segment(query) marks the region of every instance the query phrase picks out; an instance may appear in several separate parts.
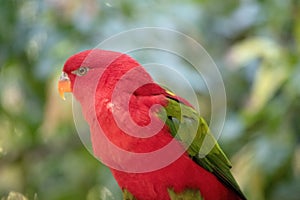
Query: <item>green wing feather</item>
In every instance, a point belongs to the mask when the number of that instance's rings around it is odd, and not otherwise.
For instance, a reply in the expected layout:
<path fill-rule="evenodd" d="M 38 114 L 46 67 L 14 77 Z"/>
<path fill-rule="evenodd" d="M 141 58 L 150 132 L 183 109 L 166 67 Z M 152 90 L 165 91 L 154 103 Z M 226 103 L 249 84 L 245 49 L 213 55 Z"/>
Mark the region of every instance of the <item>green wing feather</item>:
<path fill-rule="evenodd" d="M 177 193 L 172 189 L 169 188 L 168 191 L 169 195 L 171 200 L 203 200 L 203 199 L 199 190 L 187 189 L 179 193 Z"/>
<path fill-rule="evenodd" d="M 127 189 L 123 189 L 122 191 L 123 195 L 123 200 L 136 200 L 136 199 Z"/>
<path fill-rule="evenodd" d="M 173 200 L 203 200 L 203 199 L 199 190 L 189 189 L 187 189 L 181 192 L 177 193 L 172 189 L 174 188 L 169 188 L 167 189 L 170 199 Z M 123 190 L 123 200 L 137 200 L 128 190 L 124 189 Z"/>
<path fill-rule="evenodd" d="M 191 107 L 187 105 L 176 99 L 176 97 L 167 97 L 168 101 L 168 104 L 165 108 L 165 113 L 158 116 L 166 116 L 166 125 L 170 128 L 171 134 L 175 137 L 185 145 L 187 145 L 187 152 L 195 162 L 207 170 L 216 175 L 216 177 L 220 180 L 230 188 L 234 190 L 242 199 L 247 199 L 241 191 L 237 183 L 231 173 L 230 168 L 232 167 L 230 162 L 218 144 L 215 138 L 211 133 L 207 124 L 203 118 Z"/>

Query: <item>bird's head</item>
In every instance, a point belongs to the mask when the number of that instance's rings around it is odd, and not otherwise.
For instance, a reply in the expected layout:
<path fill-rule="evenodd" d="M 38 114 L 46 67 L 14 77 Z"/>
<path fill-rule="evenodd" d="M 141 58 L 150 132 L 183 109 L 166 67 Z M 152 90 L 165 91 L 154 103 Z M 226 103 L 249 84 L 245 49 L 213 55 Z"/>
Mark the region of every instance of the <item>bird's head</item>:
<path fill-rule="evenodd" d="M 94 49 L 90 50 L 86 50 L 73 55 L 65 62 L 62 73 L 58 85 L 59 95 L 65 100 L 64 93 L 69 92 L 73 92 L 75 84 L 75 80 L 79 82 L 84 79 L 90 82 L 92 77 L 91 75 L 95 73 L 96 69 L 104 70 L 109 65 L 123 54 L 117 52 L 109 51 L 98 49 Z"/>

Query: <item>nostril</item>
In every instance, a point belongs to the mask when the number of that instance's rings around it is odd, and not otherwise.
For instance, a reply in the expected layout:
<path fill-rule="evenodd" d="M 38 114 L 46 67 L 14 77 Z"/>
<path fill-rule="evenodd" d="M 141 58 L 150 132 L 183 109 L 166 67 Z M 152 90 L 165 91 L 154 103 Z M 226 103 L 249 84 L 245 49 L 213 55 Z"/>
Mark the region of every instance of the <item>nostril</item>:
<path fill-rule="evenodd" d="M 69 78 L 67 74 L 68 73 L 63 72 L 62 73 L 59 80 L 61 81 L 68 80 L 69 80 Z"/>

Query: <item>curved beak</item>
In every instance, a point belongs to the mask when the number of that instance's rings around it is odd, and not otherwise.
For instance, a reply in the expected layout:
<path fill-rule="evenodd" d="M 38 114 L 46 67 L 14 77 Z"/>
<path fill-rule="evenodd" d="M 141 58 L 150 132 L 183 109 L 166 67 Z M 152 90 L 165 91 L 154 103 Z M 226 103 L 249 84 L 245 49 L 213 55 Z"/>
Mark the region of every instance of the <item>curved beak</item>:
<path fill-rule="evenodd" d="M 62 76 L 61 74 L 58 84 L 58 88 L 59 94 L 64 101 L 65 99 L 64 93 L 67 92 L 72 92 L 70 79 L 69 78 L 65 72 L 62 72 Z"/>

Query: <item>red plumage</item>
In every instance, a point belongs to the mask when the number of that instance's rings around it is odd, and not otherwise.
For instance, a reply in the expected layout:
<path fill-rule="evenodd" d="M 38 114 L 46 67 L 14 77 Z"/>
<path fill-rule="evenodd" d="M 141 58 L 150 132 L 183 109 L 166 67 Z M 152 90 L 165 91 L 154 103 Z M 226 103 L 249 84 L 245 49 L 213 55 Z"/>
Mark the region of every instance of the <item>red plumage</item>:
<path fill-rule="evenodd" d="M 162 148 L 174 139 L 166 125 L 156 134 L 147 138 L 140 138 L 129 135 L 121 129 L 115 118 L 116 113 L 120 121 L 126 126 L 128 117 L 131 117 L 134 122 L 143 128 L 151 123 L 161 124 L 159 118 L 151 117 L 156 109 L 150 110 L 153 105 L 167 106 L 166 96 L 170 96 L 159 85 L 155 84 L 149 74 L 134 60 L 127 55 L 109 51 L 99 50 L 89 50 L 76 54 L 68 59 L 64 67 L 64 72 L 67 73 L 71 81 L 74 95 L 78 99 L 82 106 L 83 113 L 90 126 L 92 144 L 95 156 L 103 161 L 119 167 L 116 169 L 111 168 L 113 175 L 122 189 L 126 189 L 131 193 L 139 200 L 155 199 L 158 200 L 166 200 L 170 199 L 168 193 L 167 188 L 173 188 L 176 192 L 180 192 L 186 189 L 199 189 L 204 200 L 231 200 L 240 199 L 237 194 L 226 186 L 214 175 L 198 165 L 191 159 L 187 153 L 183 154 L 173 162 L 163 168 L 148 172 L 138 173 L 126 172 L 126 166 L 122 172 L 122 165 L 127 164 L 130 166 L 135 166 L 152 165 L 143 161 L 133 160 L 129 157 L 125 158 L 123 156 L 110 149 L 106 142 L 99 132 L 99 124 L 104 134 L 110 142 L 122 149 L 130 152 L 141 153 L 153 152 Z M 86 76 L 80 78 L 71 73 L 81 66 L 87 66 L 91 69 Z M 126 95 L 131 94 L 129 102 L 129 113 L 125 113 L 126 101 Z M 132 93 L 131 86 L 136 85 L 143 85 L 146 81 L 147 85 L 139 88 Z M 174 151 L 181 151 L 183 148 L 179 142 L 175 146 Z M 176 98 L 180 101 L 189 104 L 185 100 L 179 97 L 171 97 Z M 132 72 L 130 76 L 123 78 L 130 70 Z M 157 157 L 157 162 L 165 157 Z M 113 94 L 117 87 L 118 95 Z"/>

